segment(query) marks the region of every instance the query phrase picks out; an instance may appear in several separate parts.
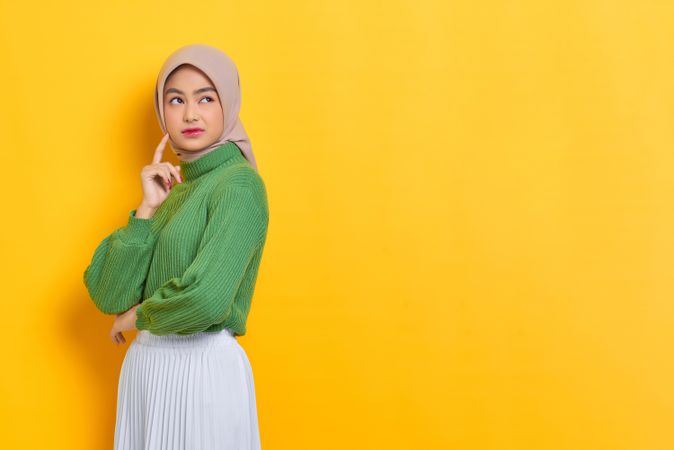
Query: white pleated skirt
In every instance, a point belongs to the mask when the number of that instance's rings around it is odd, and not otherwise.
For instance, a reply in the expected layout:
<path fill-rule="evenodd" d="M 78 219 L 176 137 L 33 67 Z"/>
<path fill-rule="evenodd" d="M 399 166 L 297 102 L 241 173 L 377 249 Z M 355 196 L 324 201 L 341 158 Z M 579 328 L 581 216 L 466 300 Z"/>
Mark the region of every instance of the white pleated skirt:
<path fill-rule="evenodd" d="M 140 330 L 128 348 L 120 372 L 118 388 L 114 450 L 260 450 L 260 443 L 253 374 L 247 355 L 230 329 L 225 329 L 219 332 L 203 332 L 185 336 L 173 334 L 164 336 L 155 335 L 145 330 Z"/>

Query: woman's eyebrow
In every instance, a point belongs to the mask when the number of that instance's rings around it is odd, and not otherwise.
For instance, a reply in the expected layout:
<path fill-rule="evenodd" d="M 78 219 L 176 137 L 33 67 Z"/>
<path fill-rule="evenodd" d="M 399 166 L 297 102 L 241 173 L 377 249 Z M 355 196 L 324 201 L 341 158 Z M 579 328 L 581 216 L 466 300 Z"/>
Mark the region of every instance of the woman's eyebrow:
<path fill-rule="evenodd" d="M 211 87 L 204 87 L 193 91 L 194 96 L 195 95 L 203 92 L 212 91 L 217 92 L 215 88 Z M 174 92 L 179 94 L 184 95 L 184 93 L 178 89 L 176 88 L 170 88 L 165 91 L 165 95 Z"/>

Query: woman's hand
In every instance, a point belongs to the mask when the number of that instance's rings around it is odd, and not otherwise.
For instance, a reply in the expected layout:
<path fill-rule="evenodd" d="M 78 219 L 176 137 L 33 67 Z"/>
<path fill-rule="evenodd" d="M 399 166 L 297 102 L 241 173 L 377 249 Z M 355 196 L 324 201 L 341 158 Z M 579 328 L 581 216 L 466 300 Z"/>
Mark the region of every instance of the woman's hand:
<path fill-rule="evenodd" d="M 141 171 L 141 180 L 143 192 L 143 196 L 142 205 L 148 209 L 155 210 L 160 206 L 167 197 L 174 183 L 173 179 L 182 184 L 182 179 L 179 172 L 181 166 L 175 166 L 167 161 L 161 162 L 166 144 L 170 135 L 166 133 L 155 150 L 152 162 L 148 165 L 144 166 Z"/>
<path fill-rule="evenodd" d="M 125 337 L 123 336 L 122 331 L 126 331 L 136 329 L 135 323 L 137 319 L 136 310 L 140 305 L 139 303 L 123 313 L 117 314 L 110 333 L 110 336 L 114 344 L 126 343 Z"/>

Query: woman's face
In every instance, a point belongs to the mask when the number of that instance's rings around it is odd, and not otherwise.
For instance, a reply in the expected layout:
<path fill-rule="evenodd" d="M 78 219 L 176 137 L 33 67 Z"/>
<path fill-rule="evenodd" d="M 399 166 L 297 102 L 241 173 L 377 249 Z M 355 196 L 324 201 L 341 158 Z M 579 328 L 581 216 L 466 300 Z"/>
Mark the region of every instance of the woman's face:
<path fill-rule="evenodd" d="M 184 65 L 173 71 L 165 83 L 163 99 L 164 119 L 166 127 L 172 142 L 179 148 L 187 150 L 200 150 L 217 141 L 223 131 L 223 110 L 216 89 L 208 77 L 200 70 L 190 65 Z M 186 133 L 186 130 L 196 128 L 204 130 L 195 134 Z"/>

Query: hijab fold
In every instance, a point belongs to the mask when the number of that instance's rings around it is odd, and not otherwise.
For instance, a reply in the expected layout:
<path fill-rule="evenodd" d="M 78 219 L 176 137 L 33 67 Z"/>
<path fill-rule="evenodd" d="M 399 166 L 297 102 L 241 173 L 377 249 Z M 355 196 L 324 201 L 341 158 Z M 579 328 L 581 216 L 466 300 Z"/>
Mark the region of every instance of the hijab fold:
<path fill-rule="evenodd" d="M 200 156 L 229 141 L 234 142 L 239 148 L 252 167 L 257 171 L 257 166 L 248 136 L 239 117 L 241 97 L 239 74 L 235 64 L 226 54 L 219 49 L 205 44 L 193 44 L 181 47 L 174 51 L 163 64 L 157 78 L 154 99 L 154 106 L 163 134 L 167 133 L 164 119 L 163 102 L 163 93 L 166 80 L 175 69 L 184 64 L 192 65 L 205 73 L 209 78 L 217 91 L 223 111 L 224 126 L 223 131 L 217 140 L 206 148 L 196 151 L 189 151 L 190 154 Z M 180 158 L 180 153 L 183 149 L 178 148 L 171 139 L 171 145 L 175 154 Z"/>

